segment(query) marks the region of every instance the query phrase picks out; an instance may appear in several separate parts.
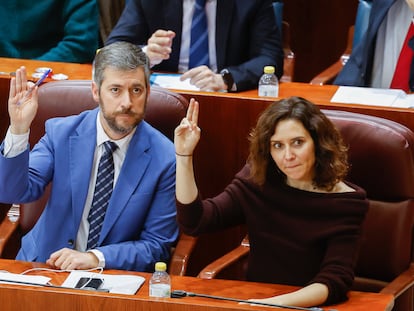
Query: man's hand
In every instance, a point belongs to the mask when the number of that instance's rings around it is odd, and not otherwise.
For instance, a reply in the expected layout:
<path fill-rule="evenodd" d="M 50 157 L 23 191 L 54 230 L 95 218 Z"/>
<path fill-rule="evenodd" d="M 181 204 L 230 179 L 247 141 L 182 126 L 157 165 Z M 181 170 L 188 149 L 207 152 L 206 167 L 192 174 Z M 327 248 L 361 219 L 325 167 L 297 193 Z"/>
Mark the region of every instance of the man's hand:
<path fill-rule="evenodd" d="M 218 91 L 227 90 L 227 86 L 224 82 L 221 74 L 216 74 L 208 67 L 203 65 L 198 67 L 193 68 L 184 73 L 180 78 L 183 81 L 190 78 L 190 83 L 196 86 L 202 91 Z"/>
<path fill-rule="evenodd" d="M 38 103 L 37 86 L 34 86 L 34 83 L 27 81 L 27 75 L 26 68 L 23 66 L 16 70 L 16 76 L 11 79 L 10 84 L 8 107 L 10 119 L 10 129 L 13 134 L 24 134 L 28 132 L 31 124 L 37 112 Z"/>
<path fill-rule="evenodd" d="M 172 48 L 171 49 L 173 39 L 175 36 L 175 32 L 168 30 L 156 30 L 148 40 L 147 44 L 146 53 L 150 60 L 151 67 L 160 63 L 164 60 L 169 59 Z"/>
<path fill-rule="evenodd" d="M 50 258 L 45 262 L 48 264 L 58 269 L 65 270 L 74 270 L 78 269 L 81 270 L 85 270 L 95 268 L 98 266 L 99 262 L 98 258 L 91 252 L 82 252 L 66 248 L 57 251 L 51 254 Z"/>

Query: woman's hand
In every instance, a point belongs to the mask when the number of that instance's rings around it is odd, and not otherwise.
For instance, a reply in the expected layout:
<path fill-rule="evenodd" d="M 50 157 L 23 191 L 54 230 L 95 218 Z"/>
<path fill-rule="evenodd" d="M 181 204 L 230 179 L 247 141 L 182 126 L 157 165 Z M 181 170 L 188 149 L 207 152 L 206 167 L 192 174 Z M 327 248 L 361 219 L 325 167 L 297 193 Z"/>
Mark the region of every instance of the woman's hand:
<path fill-rule="evenodd" d="M 200 134 L 201 130 L 198 126 L 198 122 L 199 104 L 194 98 L 191 98 L 189 106 L 187 112 L 186 116 L 177 127 L 175 130 L 175 134 L 174 141 L 176 153 L 179 156 L 191 156 L 200 138 Z"/>
<path fill-rule="evenodd" d="M 176 153 L 176 199 L 183 204 L 188 204 L 192 202 L 196 199 L 198 191 L 195 180 L 192 157 L 195 148 L 200 138 L 200 129 L 197 124 L 198 120 L 199 104 L 194 98 L 192 98 L 189 105 L 186 116 L 177 127 L 175 130 L 175 134 L 174 141 Z"/>

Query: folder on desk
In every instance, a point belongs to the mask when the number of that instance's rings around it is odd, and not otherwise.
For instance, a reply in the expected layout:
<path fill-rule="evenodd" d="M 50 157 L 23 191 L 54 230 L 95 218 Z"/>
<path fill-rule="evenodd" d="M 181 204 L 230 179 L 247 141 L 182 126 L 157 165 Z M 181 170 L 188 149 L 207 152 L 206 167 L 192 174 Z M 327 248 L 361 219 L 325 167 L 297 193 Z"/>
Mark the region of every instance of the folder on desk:
<path fill-rule="evenodd" d="M 395 89 L 376 88 L 364 87 L 360 87 L 340 86 L 335 93 L 330 102 L 342 103 L 357 104 L 367 105 L 388 107 L 409 108 L 414 108 L 414 94 L 406 94 L 403 90 Z"/>
<path fill-rule="evenodd" d="M 183 90 L 192 90 L 199 91 L 200 89 L 190 83 L 190 79 L 185 79 L 187 80 L 181 81 L 180 78 L 181 74 L 176 74 L 152 73 L 150 77 L 150 82 L 151 84 L 170 89 Z"/>
<path fill-rule="evenodd" d="M 103 274 L 90 272 L 78 271 L 72 271 L 62 285 L 64 287 L 68 287 L 75 288 L 76 285 L 81 278 L 99 278 L 103 280 L 102 289 L 107 289 L 111 293 L 123 294 L 127 294 L 131 295 L 135 294 L 145 281 L 145 278 L 140 276 L 134 275 L 121 275 Z"/>
<path fill-rule="evenodd" d="M 0 283 L 19 284 L 19 283 L 23 284 L 25 283 L 34 285 L 38 284 L 39 285 L 44 285 L 48 283 L 51 279 L 49 277 L 41 276 L 30 275 L 18 274 L 6 272 L 0 272 Z M 10 283 L 8 282 L 6 281 L 10 281 Z"/>

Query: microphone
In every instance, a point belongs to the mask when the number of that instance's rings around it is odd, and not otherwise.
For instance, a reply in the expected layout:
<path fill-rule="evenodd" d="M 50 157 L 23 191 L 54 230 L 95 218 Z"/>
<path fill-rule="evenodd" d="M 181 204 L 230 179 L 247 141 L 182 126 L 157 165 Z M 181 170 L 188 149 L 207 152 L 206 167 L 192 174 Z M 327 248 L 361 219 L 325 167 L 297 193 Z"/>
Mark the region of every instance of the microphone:
<path fill-rule="evenodd" d="M 278 308 L 282 308 L 295 310 L 310 311 L 323 311 L 325 310 L 319 307 L 309 307 L 311 308 L 293 306 L 273 304 L 269 303 L 259 302 L 255 302 L 247 300 L 233 298 L 217 296 L 202 294 L 200 294 L 192 292 L 188 292 L 181 290 L 175 290 L 171 292 L 171 298 L 195 297 L 209 298 L 211 299 L 231 301 L 242 303 L 244 303 L 254 305 L 269 306 Z M 332 309 L 326 310 L 328 311 L 336 311 L 338 310 Z"/>
<path fill-rule="evenodd" d="M 68 287 L 56 285 L 48 284 L 43 284 L 39 283 L 22 281 L 14 280 L 0 279 L 0 283 L 4 283 L 17 284 L 29 286 L 36 286 L 52 288 L 65 289 L 69 289 L 74 290 L 72 289 L 81 290 L 86 290 L 93 291 L 104 292 L 108 293 L 110 291 L 107 289 L 96 289 L 91 287 L 77 288 Z"/>

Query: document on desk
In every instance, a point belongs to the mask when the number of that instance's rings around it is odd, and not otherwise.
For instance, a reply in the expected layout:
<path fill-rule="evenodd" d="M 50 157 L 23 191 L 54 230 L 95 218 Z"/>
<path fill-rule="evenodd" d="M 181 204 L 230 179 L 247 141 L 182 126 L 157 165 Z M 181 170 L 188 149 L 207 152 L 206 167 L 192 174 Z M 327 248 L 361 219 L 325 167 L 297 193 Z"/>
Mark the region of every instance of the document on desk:
<path fill-rule="evenodd" d="M 98 278 L 103 280 L 102 289 L 107 289 L 110 293 L 125 294 L 134 295 L 143 284 L 145 282 L 145 278 L 140 276 L 134 275 L 121 275 L 103 274 L 90 272 L 80 271 L 72 271 L 61 286 L 66 287 L 75 288 L 76 285 L 81 278 Z"/>
<path fill-rule="evenodd" d="M 336 103 L 344 103 L 368 105 L 388 107 L 410 108 L 414 108 L 414 94 L 406 94 L 403 90 L 393 89 L 372 88 L 366 87 L 360 87 L 340 86 L 335 93 L 331 99 L 331 102 Z"/>
<path fill-rule="evenodd" d="M 162 87 L 171 89 L 184 90 L 192 90 L 199 91 L 200 89 L 190 83 L 190 79 L 187 79 L 183 81 L 180 80 L 181 74 L 172 74 L 156 73 L 152 73 L 150 77 L 150 82 L 152 85 L 156 85 Z"/>
<path fill-rule="evenodd" d="M 6 272 L 0 272 L 0 283 L 17 284 L 21 283 L 22 284 L 41 285 L 46 285 L 51 279 L 51 278 L 43 276 L 28 275 L 18 274 Z M 6 282 L 9 281 L 11 282 Z"/>

